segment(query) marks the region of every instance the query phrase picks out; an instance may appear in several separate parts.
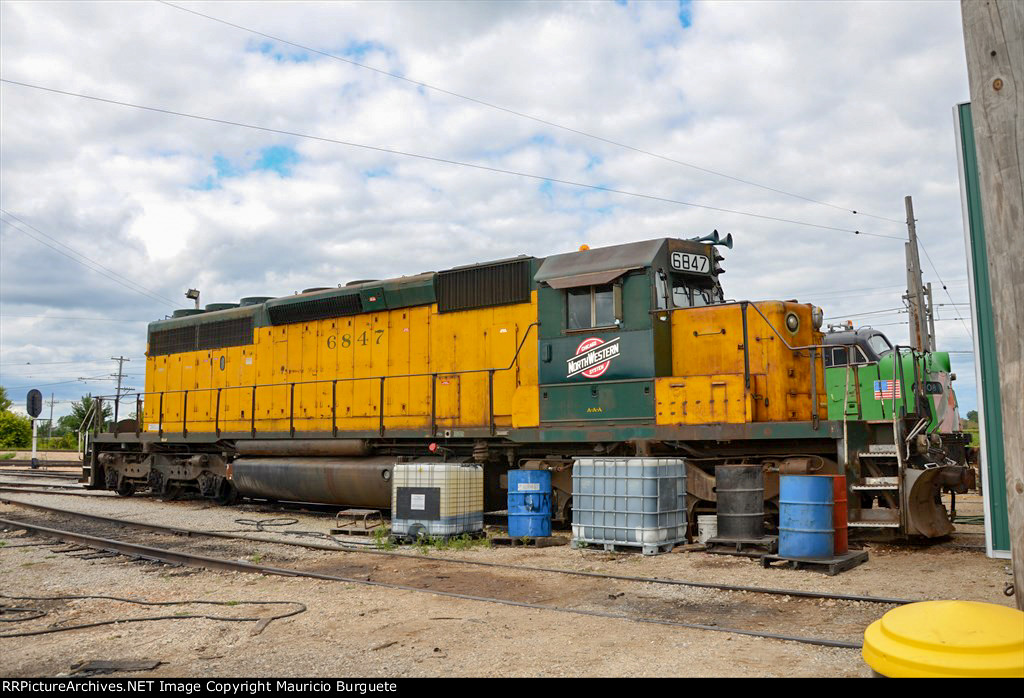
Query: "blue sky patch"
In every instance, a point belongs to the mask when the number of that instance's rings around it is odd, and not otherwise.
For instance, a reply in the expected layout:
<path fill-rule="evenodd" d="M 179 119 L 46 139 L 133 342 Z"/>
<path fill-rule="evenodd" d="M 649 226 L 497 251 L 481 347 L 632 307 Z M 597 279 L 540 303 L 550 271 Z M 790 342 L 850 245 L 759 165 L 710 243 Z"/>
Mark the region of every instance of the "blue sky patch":
<path fill-rule="evenodd" d="M 692 24 L 692 11 L 693 5 L 692 0 L 679 0 L 678 16 L 680 23 L 683 28 L 689 28 Z"/>
<path fill-rule="evenodd" d="M 258 52 L 272 58 L 279 63 L 290 62 L 295 62 L 299 63 L 311 61 L 311 55 L 307 52 L 301 49 L 296 48 L 270 41 L 261 41 L 257 42 L 250 42 L 245 49 L 250 52 Z"/>
<path fill-rule="evenodd" d="M 234 177 L 238 176 L 244 172 L 239 166 L 234 164 L 226 157 L 220 154 L 216 154 L 213 158 L 213 162 L 216 172 L 216 178 Z"/>
<path fill-rule="evenodd" d="M 292 173 L 292 166 L 301 161 L 301 157 L 291 146 L 277 145 L 260 149 L 258 159 L 245 158 L 250 164 L 234 161 L 220 153 L 215 154 L 211 160 L 216 174 L 207 176 L 191 188 L 201 190 L 209 190 L 221 188 L 220 180 L 242 176 L 249 172 L 262 171 L 272 171 L 283 177 L 290 177 Z"/>
<path fill-rule="evenodd" d="M 255 164 L 253 170 L 271 170 L 276 172 L 283 177 L 287 177 L 291 175 L 291 166 L 300 161 L 300 158 L 297 152 L 292 148 L 288 146 L 272 146 L 262 150 L 260 159 Z"/>
<path fill-rule="evenodd" d="M 361 62 L 369 54 L 375 52 L 379 52 L 389 56 L 393 53 L 383 44 L 372 40 L 364 41 L 354 40 L 348 44 L 341 50 L 341 54 Z"/>

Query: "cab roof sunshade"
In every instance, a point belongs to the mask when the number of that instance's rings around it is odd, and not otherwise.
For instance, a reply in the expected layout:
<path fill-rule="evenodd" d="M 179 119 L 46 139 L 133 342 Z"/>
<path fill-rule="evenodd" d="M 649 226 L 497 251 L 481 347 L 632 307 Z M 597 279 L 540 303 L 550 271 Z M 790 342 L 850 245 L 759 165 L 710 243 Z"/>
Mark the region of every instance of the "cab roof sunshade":
<path fill-rule="evenodd" d="M 559 289 L 573 288 L 585 286 L 600 285 L 610 283 L 633 269 L 644 268 L 642 267 L 632 267 L 605 271 L 593 272 L 571 276 L 559 277 L 548 279 L 547 282 L 552 288 Z"/>

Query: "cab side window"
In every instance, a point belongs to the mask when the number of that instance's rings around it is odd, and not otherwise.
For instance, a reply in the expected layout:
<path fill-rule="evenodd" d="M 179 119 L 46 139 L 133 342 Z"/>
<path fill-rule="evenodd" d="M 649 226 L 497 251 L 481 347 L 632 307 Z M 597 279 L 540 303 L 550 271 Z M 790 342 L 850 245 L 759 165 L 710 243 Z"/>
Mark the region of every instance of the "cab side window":
<path fill-rule="evenodd" d="M 847 347 L 834 347 L 829 351 L 825 352 L 825 367 L 839 366 L 843 366 L 847 365 Z"/>
<path fill-rule="evenodd" d="M 613 284 L 606 285 L 567 289 L 567 329 L 572 330 L 616 326 L 615 299 Z"/>

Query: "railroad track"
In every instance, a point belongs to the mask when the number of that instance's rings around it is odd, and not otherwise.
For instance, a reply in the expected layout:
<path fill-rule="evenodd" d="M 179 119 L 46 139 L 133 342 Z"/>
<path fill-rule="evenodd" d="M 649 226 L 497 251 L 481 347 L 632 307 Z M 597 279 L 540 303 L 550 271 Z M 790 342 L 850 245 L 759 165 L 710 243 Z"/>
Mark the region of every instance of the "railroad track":
<path fill-rule="evenodd" d="M 75 484 L 45 483 L 46 482 L 22 482 L 16 481 L 0 480 L 0 487 L 15 488 L 44 488 L 74 490 L 81 490 L 85 489 L 81 485 Z"/>
<path fill-rule="evenodd" d="M 120 529 L 129 528 L 143 529 L 161 535 L 194 539 L 202 537 L 300 547 L 346 553 L 356 558 L 363 556 L 386 556 L 417 568 L 409 576 L 421 586 L 372 578 L 372 574 L 362 573 L 356 577 L 311 570 L 255 564 L 167 548 L 165 540 L 157 547 L 81 533 L 73 530 L 57 529 L 28 521 L 0 519 L 2 523 L 32 531 L 109 554 L 116 554 L 210 569 L 316 578 L 484 602 L 561 612 L 793 641 L 808 644 L 854 649 L 860 647 L 859 642 L 769 632 L 709 623 L 696 623 L 665 616 L 679 615 L 678 609 L 670 604 L 655 604 L 665 615 L 655 616 L 530 602 L 515 598 L 465 593 L 450 589 L 425 588 L 422 584 L 436 571 L 422 568 L 441 565 L 451 568 L 478 568 L 485 572 L 574 576 L 581 580 L 579 588 L 585 603 L 593 605 L 596 599 L 615 599 L 624 594 L 610 595 L 607 583 L 652 585 L 663 588 L 691 587 L 719 592 L 742 592 L 758 596 L 769 595 L 791 597 L 787 603 L 797 600 L 826 600 L 891 605 L 909 603 L 911 600 L 696 582 L 676 579 L 653 578 L 528 566 L 470 560 L 451 559 L 395 552 L 304 541 L 300 542 L 274 540 L 247 535 L 189 529 L 116 519 L 9 500 L 4 501 L 53 515 L 70 517 Z M 509 580 L 507 588 L 501 588 L 515 597 L 518 585 L 515 580 Z M 480 573 L 475 571 L 466 575 L 468 581 Z M 834 620 L 835 612 L 830 611 L 825 620 Z M 450 576 L 436 576 L 447 581 Z"/>
<path fill-rule="evenodd" d="M 82 460 L 50 461 L 38 460 L 39 468 L 31 468 L 31 460 L 29 459 L 9 459 L 0 461 L 0 467 L 15 466 L 30 468 L 32 472 L 43 470 L 50 468 L 82 468 Z"/>
<path fill-rule="evenodd" d="M 32 478 L 77 479 L 81 478 L 81 469 L 77 472 L 41 470 L 15 468 L 4 468 L 0 467 L 0 475 L 8 475 L 18 477 Z"/>

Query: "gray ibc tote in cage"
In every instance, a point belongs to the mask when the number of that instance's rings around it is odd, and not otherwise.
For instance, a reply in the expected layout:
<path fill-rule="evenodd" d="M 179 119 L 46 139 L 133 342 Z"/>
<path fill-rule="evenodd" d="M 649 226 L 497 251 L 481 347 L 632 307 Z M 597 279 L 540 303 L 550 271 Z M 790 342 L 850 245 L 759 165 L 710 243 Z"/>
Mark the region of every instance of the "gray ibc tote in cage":
<path fill-rule="evenodd" d="M 607 551 L 625 547 L 639 547 L 645 556 L 670 551 L 675 544 L 686 541 L 686 468 L 684 459 L 634 457 L 630 458 L 578 458 L 573 467 L 572 519 L 573 547 L 581 547 L 585 544 L 603 546 Z"/>
<path fill-rule="evenodd" d="M 440 537 L 445 539 L 465 534 L 475 534 L 483 531 L 483 469 L 479 464 L 432 463 L 399 463 L 394 466 L 392 478 L 392 535 L 399 538 Z"/>

